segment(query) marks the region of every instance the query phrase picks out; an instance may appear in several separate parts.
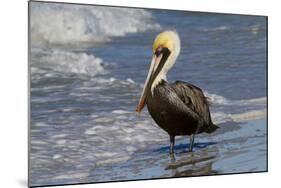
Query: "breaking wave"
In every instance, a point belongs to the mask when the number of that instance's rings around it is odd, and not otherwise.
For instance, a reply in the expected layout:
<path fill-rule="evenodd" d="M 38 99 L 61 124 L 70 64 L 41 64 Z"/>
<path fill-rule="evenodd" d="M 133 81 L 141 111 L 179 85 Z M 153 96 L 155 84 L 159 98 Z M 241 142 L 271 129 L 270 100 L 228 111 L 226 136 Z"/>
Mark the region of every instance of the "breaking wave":
<path fill-rule="evenodd" d="M 56 4 L 40 3 L 32 2 L 30 8 L 30 18 L 31 44 L 32 46 L 53 45 L 75 45 L 79 43 L 79 45 L 83 44 L 92 45 L 97 42 L 104 42 L 109 40 L 113 37 L 125 36 L 126 34 L 131 33 L 143 32 L 147 30 L 159 29 L 161 27 L 157 24 L 153 23 L 153 17 L 148 11 L 140 9 L 132 9 L 113 7 L 91 6 L 80 5 Z"/>
<path fill-rule="evenodd" d="M 45 68 L 50 69 L 56 72 L 71 73 L 93 76 L 109 73 L 105 68 L 108 64 L 101 58 L 93 54 L 75 52 L 71 49 L 80 49 L 86 47 L 91 47 L 99 43 L 110 41 L 114 37 L 120 37 L 130 33 L 145 32 L 143 31 L 159 29 L 160 25 L 153 22 L 153 18 L 151 13 L 145 10 L 139 9 L 132 9 L 112 7 L 93 6 L 62 4 L 42 3 L 32 2 L 30 5 L 30 28 L 31 50 L 31 63 L 32 67 L 35 72 L 43 72 L 37 68 Z M 49 72 L 47 75 L 54 74 Z"/>
<path fill-rule="evenodd" d="M 48 50 L 46 51 L 38 49 L 32 53 L 31 58 L 31 64 L 34 65 L 38 66 L 42 68 L 49 68 L 53 70 L 54 71 L 68 73 L 85 74 L 83 75 L 94 76 L 104 74 L 106 74 L 108 71 L 104 69 L 107 64 L 100 58 L 84 53 L 78 53 L 60 50 Z"/>

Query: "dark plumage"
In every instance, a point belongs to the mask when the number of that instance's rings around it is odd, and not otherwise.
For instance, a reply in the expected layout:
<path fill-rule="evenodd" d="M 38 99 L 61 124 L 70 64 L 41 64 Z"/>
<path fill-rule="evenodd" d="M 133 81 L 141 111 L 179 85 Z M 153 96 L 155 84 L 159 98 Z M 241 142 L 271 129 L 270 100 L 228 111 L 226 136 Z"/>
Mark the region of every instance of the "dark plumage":
<path fill-rule="evenodd" d="M 192 150 L 194 135 L 205 132 L 210 133 L 216 130 L 219 126 L 214 125 L 211 120 L 209 108 L 209 104 L 201 89 L 191 84 L 182 81 L 178 81 L 171 85 L 170 85 L 165 81 L 163 80 L 154 88 L 153 93 L 149 92 L 147 99 L 147 104 L 148 110 L 152 117 L 158 125 L 170 135 L 171 141 L 171 151 L 173 153 L 174 137 L 180 135 L 191 135 L 192 137 L 190 145 L 190 150 Z"/>

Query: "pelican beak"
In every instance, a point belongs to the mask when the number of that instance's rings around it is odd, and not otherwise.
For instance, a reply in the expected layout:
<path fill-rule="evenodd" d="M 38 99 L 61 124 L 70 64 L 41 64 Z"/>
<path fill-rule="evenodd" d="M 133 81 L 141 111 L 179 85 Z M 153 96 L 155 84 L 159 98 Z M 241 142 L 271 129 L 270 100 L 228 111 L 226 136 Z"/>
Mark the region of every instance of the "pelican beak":
<path fill-rule="evenodd" d="M 136 109 L 136 112 L 141 112 L 141 111 L 144 107 L 145 106 L 148 93 L 151 87 L 153 82 L 163 67 L 170 53 L 170 51 L 166 48 L 164 48 L 160 47 L 153 56 L 152 59 L 148 74 L 144 85 L 143 91 Z"/>

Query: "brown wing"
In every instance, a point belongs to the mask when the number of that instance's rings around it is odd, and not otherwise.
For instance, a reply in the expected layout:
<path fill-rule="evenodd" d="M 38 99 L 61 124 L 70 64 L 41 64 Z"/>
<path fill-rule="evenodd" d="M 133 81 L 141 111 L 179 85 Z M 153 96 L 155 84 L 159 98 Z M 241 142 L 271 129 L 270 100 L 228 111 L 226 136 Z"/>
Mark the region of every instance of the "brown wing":
<path fill-rule="evenodd" d="M 176 81 L 176 82 L 171 85 L 171 86 L 174 90 L 178 96 L 185 104 L 188 107 L 202 118 L 206 124 L 206 125 L 210 125 L 212 124 L 210 116 L 209 107 L 209 103 L 207 99 L 204 95 L 201 89 L 189 83 L 188 83 L 181 81 Z"/>

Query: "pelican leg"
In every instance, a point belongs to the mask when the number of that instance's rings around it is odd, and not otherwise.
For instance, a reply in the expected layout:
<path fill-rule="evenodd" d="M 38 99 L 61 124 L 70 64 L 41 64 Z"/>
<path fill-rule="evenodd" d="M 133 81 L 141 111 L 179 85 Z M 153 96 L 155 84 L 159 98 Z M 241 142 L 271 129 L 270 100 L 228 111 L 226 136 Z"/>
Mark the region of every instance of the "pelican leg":
<path fill-rule="evenodd" d="M 190 137 L 190 143 L 189 148 L 189 152 L 192 152 L 193 148 L 194 141 L 195 135 L 196 134 L 192 134 Z"/>
<path fill-rule="evenodd" d="M 174 153 L 174 146 L 175 140 L 175 136 L 171 135 L 170 136 L 170 146 L 169 153 L 172 154 Z"/>

